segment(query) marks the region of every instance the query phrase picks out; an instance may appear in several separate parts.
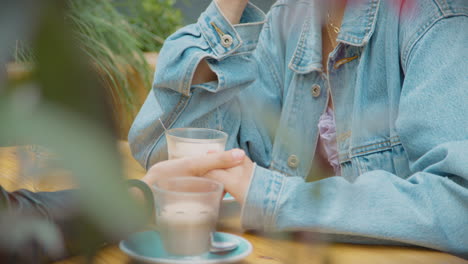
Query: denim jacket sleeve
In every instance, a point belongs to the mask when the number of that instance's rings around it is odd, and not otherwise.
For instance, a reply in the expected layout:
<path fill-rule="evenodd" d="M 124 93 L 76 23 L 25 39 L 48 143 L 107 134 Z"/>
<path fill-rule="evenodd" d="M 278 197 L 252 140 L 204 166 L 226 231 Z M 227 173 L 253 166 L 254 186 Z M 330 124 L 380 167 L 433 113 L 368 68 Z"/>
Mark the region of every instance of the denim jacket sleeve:
<path fill-rule="evenodd" d="M 243 89 L 251 85 L 255 80 L 259 72 L 258 64 L 253 52 L 256 48 L 261 30 L 265 21 L 265 13 L 249 3 L 241 18 L 241 24 L 231 25 L 221 12 L 214 0 L 195 24 L 182 28 L 167 39 L 160 53 L 157 65 L 153 87 L 133 124 L 129 134 L 129 141 L 133 154 L 138 161 L 146 168 L 158 161 L 166 158 L 164 137 L 162 137 L 164 129 L 158 119 L 162 120 L 166 128 L 187 126 L 198 127 L 209 127 L 227 131 L 231 134 L 227 147 L 235 147 L 240 145 L 237 139 L 240 124 L 233 122 L 223 122 L 227 115 L 234 116 L 228 120 L 240 120 L 240 113 L 235 110 L 234 104 L 239 104 L 238 95 Z M 210 68 L 217 75 L 218 81 L 191 86 L 193 75 L 199 63 L 205 59 Z M 232 36 L 232 45 L 222 45 L 221 40 L 222 34 Z"/>
<path fill-rule="evenodd" d="M 460 34 L 457 28 L 468 28 L 468 16 L 443 17 L 431 25 L 409 47 L 397 125 L 403 145 L 407 151 L 412 173 L 410 178 L 404 179 L 385 171 L 371 171 L 363 174 L 352 184 L 340 176 L 307 183 L 301 177 L 289 177 L 259 166 L 255 170 L 243 208 L 242 222 L 245 229 L 285 230 L 307 230 L 323 232 L 339 237 L 342 242 L 360 242 L 371 243 L 377 239 L 389 243 L 412 244 L 451 252 L 468 257 L 468 143 L 468 108 L 467 77 L 468 59 L 466 51 L 468 34 Z"/>

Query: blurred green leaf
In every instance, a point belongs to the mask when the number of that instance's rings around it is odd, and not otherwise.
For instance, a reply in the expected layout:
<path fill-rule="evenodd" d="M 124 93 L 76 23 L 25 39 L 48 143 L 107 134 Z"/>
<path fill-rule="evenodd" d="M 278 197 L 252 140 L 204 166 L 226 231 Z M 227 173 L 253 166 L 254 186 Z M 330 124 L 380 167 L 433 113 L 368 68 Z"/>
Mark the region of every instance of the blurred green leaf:
<path fill-rule="evenodd" d="M 65 2 L 58 0 L 35 0 L 29 6 L 30 0 L 9 1 L 12 13 L 8 24 L 0 24 L 0 32 L 7 32 L 10 24 L 23 25 L 21 34 L 31 42 L 31 49 L 36 57 L 35 66 L 30 78 L 19 83 L 7 83 L 0 73 L 0 145 L 11 144 L 38 144 L 52 151 L 58 157 L 57 164 L 71 172 L 79 186 L 78 196 L 79 206 L 83 216 L 83 228 L 95 234 L 103 234 L 108 237 L 119 237 L 145 225 L 147 213 L 142 206 L 132 199 L 125 184 L 113 129 L 103 85 L 99 80 L 92 58 L 86 55 L 81 42 L 76 40 L 76 32 L 72 23 L 65 22 L 64 17 L 69 14 Z M 47 240 L 52 242 L 54 235 L 53 228 L 49 229 L 40 223 L 30 226 L 40 229 L 25 233 L 14 225 L 9 234 L 18 235 L 22 240 L 22 235 L 38 236 L 38 241 Z M 0 64 L 8 60 L 5 50 L 9 51 L 14 39 L 0 38 L 0 52 Z M 89 247 L 92 240 L 91 236 L 88 240 L 78 241 Z M 114 53 L 109 53 L 108 63 L 117 57 Z M 37 14 L 32 20 L 30 8 L 34 9 Z M 100 246 L 98 243 L 90 246 Z M 0 14 L 5 14 L 1 9 Z"/>
<path fill-rule="evenodd" d="M 143 208 L 130 198 L 128 189 L 122 182 L 123 177 L 115 142 L 98 127 L 74 114 L 52 105 L 42 105 L 36 108 L 33 112 L 25 111 L 13 105 L 9 101 L 1 100 L 0 105 L 0 122 L 3 127 L 1 136 L 5 138 L 15 138 L 35 143 L 50 149 L 60 157 L 60 162 L 63 167 L 71 171 L 80 187 L 79 198 L 82 207 L 90 218 L 108 235 L 124 234 L 144 224 L 145 217 Z"/>

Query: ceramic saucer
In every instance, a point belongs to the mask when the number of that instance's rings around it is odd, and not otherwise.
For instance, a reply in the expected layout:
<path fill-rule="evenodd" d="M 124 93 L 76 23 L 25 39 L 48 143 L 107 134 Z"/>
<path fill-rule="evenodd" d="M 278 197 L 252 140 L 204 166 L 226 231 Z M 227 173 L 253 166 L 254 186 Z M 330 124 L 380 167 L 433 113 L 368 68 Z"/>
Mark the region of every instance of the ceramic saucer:
<path fill-rule="evenodd" d="M 168 254 L 164 248 L 159 233 L 156 231 L 146 231 L 131 235 L 128 239 L 121 241 L 119 245 L 122 251 L 134 259 L 141 262 L 146 263 L 171 264 L 205 264 L 228 263 L 238 262 L 248 256 L 252 251 L 252 246 L 250 242 L 243 238 L 235 235 L 221 232 L 216 232 L 215 235 L 217 241 L 235 241 L 238 243 L 238 247 L 232 251 L 220 254 L 206 253 L 200 256 L 192 257 L 176 256 Z"/>

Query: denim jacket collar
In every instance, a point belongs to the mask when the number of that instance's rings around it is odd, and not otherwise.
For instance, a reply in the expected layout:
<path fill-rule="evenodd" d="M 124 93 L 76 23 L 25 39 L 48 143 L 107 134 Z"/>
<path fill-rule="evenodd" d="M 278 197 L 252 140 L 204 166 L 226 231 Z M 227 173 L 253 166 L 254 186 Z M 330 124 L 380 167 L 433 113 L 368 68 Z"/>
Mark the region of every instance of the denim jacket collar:
<path fill-rule="evenodd" d="M 339 42 L 345 43 L 354 46 L 364 46 L 370 39 L 375 29 L 380 0 L 351 0 L 353 1 L 348 1 L 349 3 L 346 9 L 340 32 L 337 38 Z"/>
<path fill-rule="evenodd" d="M 370 39 L 374 31 L 380 0 L 349 0 L 343 19 L 340 32 L 337 38 L 338 42 L 354 46 L 364 46 Z M 315 71 L 321 70 L 322 63 L 321 48 L 322 47 L 321 38 L 317 38 L 316 34 L 321 32 L 320 14 L 317 13 L 319 9 L 311 5 L 307 16 L 304 20 L 298 43 L 295 51 L 289 64 L 290 69 L 299 74 L 306 74 Z"/>

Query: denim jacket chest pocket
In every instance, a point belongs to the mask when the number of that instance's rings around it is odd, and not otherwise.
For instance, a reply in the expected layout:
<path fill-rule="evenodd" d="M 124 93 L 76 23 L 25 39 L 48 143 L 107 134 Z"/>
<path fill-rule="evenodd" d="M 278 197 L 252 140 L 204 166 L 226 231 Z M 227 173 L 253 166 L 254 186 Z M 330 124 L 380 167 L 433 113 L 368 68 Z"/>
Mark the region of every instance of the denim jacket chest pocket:
<path fill-rule="evenodd" d="M 382 170 L 398 176 L 404 179 L 408 178 L 411 174 L 407 155 L 397 135 L 388 139 L 371 144 L 355 146 L 351 147 L 349 151 L 340 151 L 339 156 L 342 173 L 343 177 L 350 181 L 354 181 L 361 175 L 371 171 Z"/>
<path fill-rule="evenodd" d="M 355 180 L 361 175 L 370 171 L 381 170 L 394 174 L 402 178 L 410 177 L 409 161 L 394 124 L 396 117 L 395 111 L 399 106 L 399 90 L 397 86 L 387 85 L 386 77 L 374 73 L 368 78 L 369 68 L 364 66 L 370 64 L 375 68 L 379 68 L 382 62 L 375 56 L 371 56 L 371 51 L 366 45 L 358 47 L 354 46 L 342 45 L 331 57 L 329 66 L 331 91 L 335 108 L 338 153 L 342 169 L 342 176 L 351 181 Z M 348 118 L 351 112 L 353 118 Z"/>

